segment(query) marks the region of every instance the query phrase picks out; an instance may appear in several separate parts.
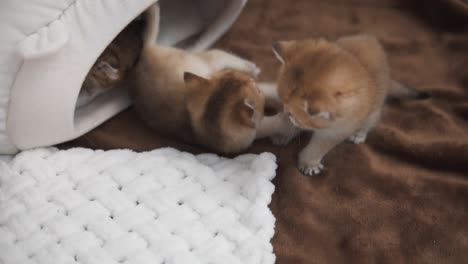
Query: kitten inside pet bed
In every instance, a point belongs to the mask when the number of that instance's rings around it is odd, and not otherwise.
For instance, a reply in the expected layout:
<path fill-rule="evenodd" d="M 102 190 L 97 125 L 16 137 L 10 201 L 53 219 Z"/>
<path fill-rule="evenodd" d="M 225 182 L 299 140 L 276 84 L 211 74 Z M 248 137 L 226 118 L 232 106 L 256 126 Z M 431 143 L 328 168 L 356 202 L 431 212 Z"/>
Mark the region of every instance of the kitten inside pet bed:
<path fill-rule="evenodd" d="M 78 108 L 87 105 L 97 97 L 103 93 L 119 86 L 125 78 L 130 70 L 136 63 L 142 48 L 142 40 L 141 36 L 143 28 L 143 22 L 141 18 L 136 18 L 116 36 L 114 40 L 110 43 L 99 57 L 91 68 L 85 79 L 81 88 L 76 107 Z"/>

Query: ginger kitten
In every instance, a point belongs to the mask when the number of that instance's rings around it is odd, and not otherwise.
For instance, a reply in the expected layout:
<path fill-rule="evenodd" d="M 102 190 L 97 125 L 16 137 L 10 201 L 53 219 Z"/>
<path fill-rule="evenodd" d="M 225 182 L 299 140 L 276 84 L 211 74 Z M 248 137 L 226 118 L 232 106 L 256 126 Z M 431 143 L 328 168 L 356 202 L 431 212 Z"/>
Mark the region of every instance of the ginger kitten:
<path fill-rule="evenodd" d="M 146 20 L 147 26 L 144 42 L 144 46 L 138 62 L 128 79 L 134 101 L 135 108 L 144 121 L 153 128 L 163 133 L 175 136 L 189 142 L 200 144 L 214 151 L 227 154 L 240 151 L 248 147 L 259 134 L 263 135 L 272 129 L 264 127 L 263 117 L 264 97 L 258 88 L 253 78 L 259 71 L 256 66 L 252 63 L 220 50 L 193 53 L 174 48 L 160 46 L 154 43 L 155 36 L 153 26 L 157 24 L 150 22 L 157 19 L 159 10 L 158 6 L 153 6 L 147 13 Z"/>
<path fill-rule="evenodd" d="M 278 142 L 285 143 L 302 130 L 315 132 L 306 147 L 299 153 L 298 160 L 299 170 L 306 175 L 316 175 L 323 169 L 322 158 L 336 145 L 347 139 L 357 144 L 365 141 L 367 134 L 380 118 L 381 110 L 387 95 L 405 95 L 419 99 L 428 95 L 408 88 L 391 79 L 389 68 L 385 52 L 376 38 L 369 35 L 355 35 L 341 38 L 334 42 L 329 42 L 324 39 L 280 42 L 273 44 L 273 51 L 282 64 L 279 74 L 277 87 L 279 96 L 283 104 L 284 113 L 287 120 L 274 139 Z"/>
<path fill-rule="evenodd" d="M 160 52 L 159 47 L 154 46 L 154 49 L 144 50 L 139 62 L 129 78 L 135 109 L 148 125 L 160 132 L 177 137 L 189 142 L 197 143 L 217 152 L 226 154 L 240 151 L 250 145 L 256 137 L 256 128 L 263 116 L 264 98 L 253 79 L 251 74 L 233 69 L 214 71 L 200 59 L 192 54 L 182 53 L 178 50 L 173 53 Z"/>

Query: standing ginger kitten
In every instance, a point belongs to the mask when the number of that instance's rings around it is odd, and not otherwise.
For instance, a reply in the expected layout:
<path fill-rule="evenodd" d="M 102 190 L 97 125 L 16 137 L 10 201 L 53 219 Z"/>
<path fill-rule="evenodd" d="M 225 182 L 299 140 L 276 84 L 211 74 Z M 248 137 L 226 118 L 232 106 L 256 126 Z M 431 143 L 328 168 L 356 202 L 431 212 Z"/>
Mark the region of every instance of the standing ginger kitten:
<path fill-rule="evenodd" d="M 347 139 L 357 144 L 365 141 L 367 134 L 380 118 L 382 106 L 388 94 L 399 96 L 404 95 L 416 98 L 422 98 L 428 95 L 408 88 L 391 79 L 389 68 L 385 52 L 376 38 L 368 35 L 354 35 L 356 36 L 343 37 L 332 43 L 322 39 L 297 41 L 278 42 L 273 45 L 273 50 L 278 59 L 282 62 L 277 87 L 279 96 L 283 104 L 284 114 L 291 123 L 286 120 L 283 127 L 279 132 L 274 141 L 285 143 L 297 134 L 300 130 L 315 131 L 309 143 L 300 153 L 298 159 L 299 170 L 306 175 L 316 175 L 323 169 L 322 158 L 336 145 Z"/>
<path fill-rule="evenodd" d="M 153 43 L 155 38 L 153 26 L 159 11 L 158 6 L 154 6 L 147 12 L 146 21 L 147 25 L 142 53 L 136 66 L 128 79 L 136 110 L 146 123 L 160 132 L 178 137 L 186 141 L 200 144 L 217 152 L 226 153 L 238 152 L 248 147 L 258 135 L 265 135 L 264 130 L 270 130 L 265 122 L 263 117 L 264 97 L 252 77 L 257 75 L 259 71 L 255 64 L 219 50 L 214 50 L 197 53 L 192 53 L 178 49 L 159 46 Z"/>

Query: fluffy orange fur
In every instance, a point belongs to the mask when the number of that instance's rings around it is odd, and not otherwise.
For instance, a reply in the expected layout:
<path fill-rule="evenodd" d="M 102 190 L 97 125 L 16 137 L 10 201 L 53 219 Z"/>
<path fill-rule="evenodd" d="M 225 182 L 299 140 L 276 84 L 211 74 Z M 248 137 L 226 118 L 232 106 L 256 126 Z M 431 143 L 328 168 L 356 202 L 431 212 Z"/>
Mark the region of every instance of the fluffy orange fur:
<path fill-rule="evenodd" d="M 180 138 L 189 142 L 202 145 L 216 152 L 223 153 L 231 153 L 240 151 L 248 147 L 257 136 L 257 130 L 263 118 L 264 98 L 253 79 L 259 71 L 254 64 L 226 52 L 218 50 L 194 53 L 174 48 L 160 46 L 154 43 L 153 19 L 158 16 L 159 9 L 153 8 L 148 11 L 146 19 L 148 21 L 142 53 L 135 68 L 128 79 L 128 85 L 133 96 L 135 108 L 145 122 L 157 131 Z"/>
<path fill-rule="evenodd" d="M 216 149 L 225 153 L 238 152 L 250 146 L 256 136 L 256 130 L 262 120 L 264 112 L 264 104 L 265 100 L 263 95 L 252 78 L 248 75 L 238 71 L 226 70 L 215 74 L 211 79 L 206 79 L 190 74 L 185 74 L 186 85 L 189 90 L 188 94 L 187 107 L 191 117 L 191 122 L 195 133 L 203 144 L 208 146 L 212 149 Z"/>
<path fill-rule="evenodd" d="M 287 141 L 302 130 L 315 132 L 308 145 L 299 153 L 299 169 L 306 175 L 318 174 L 323 168 L 321 161 L 325 154 L 335 146 L 347 138 L 356 143 L 364 142 L 366 135 L 378 120 L 386 97 L 389 92 L 412 94 L 418 94 L 408 89 L 391 79 L 389 68 L 385 52 L 376 38 L 369 35 L 357 35 L 340 38 L 335 42 L 330 42 L 323 39 L 310 39 L 298 41 L 277 42 L 273 46 L 274 53 L 283 64 L 280 70 L 278 80 L 278 94 L 283 104 L 285 117 L 289 120 L 280 131 L 277 136 L 282 137 L 282 141 Z"/>
<path fill-rule="evenodd" d="M 188 142 L 202 145 L 216 152 L 225 154 L 238 152 L 248 147 L 254 140 L 256 136 L 256 129 L 263 117 L 264 98 L 250 75 L 234 70 L 225 70 L 214 74 L 209 79 L 187 72 L 180 79 L 180 84 L 171 86 L 166 88 L 154 86 L 155 82 L 148 70 L 142 70 L 149 65 L 137 67 L 138 74 L 132 80 L 132 93 L 137 111 L 145 122 L 159 132 L 182 139 Z"/>

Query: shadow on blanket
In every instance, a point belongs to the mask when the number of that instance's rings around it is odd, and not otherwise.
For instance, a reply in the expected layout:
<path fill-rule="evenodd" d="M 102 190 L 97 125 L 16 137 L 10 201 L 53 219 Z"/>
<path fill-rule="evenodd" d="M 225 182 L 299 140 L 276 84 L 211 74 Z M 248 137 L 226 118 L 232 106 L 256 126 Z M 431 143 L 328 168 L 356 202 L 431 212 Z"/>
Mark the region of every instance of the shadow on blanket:
<path fill-rule="evenodd" d="M 271 52 L 270 44 L 275 40 L 323 36 L 331 38 L 358 32 L 367 32 L 379 36 L 388 53 L 394 78 L 412 86 L 432 93 L 434 98 L 424 101 L 404 101 L 386 106 L 382 121 L 371 133 L 366 144 L 360 145 L 342 144 L 329 153 L 324 160 L 326 169 L 321 176 L 310 178 L 302 176 L 295 168 L 297 150 L 306 142 L 304 137 L 297 139 L 286 148 L 274 147 L 266 140 L 256 142 L 249 152 L 271 151 L 279 157 L 278 175 L 275 180 L 276 188 L 271 207 L 277 219 L 275 238 L 273 242 L 279 263 L 461 263 L 465 261 L 468 248 L 468 120 L 468 24 L 461 14 L 468 14 L 455 9 L 454 1 L 429 1 L 417 4 L 394 0 L 335 0 L 331 1 L 307 0 L 288 1 L 280 0 L 251 0 L 233 28 L 217 45 L 254 61 L 263 69 L 262 80 L 273 80 L 279 65 Z M 156 135 L 143 124 L 131 108 L 79 139 L 69 144 L 95 148 L 130 148 L 136 150 L 148 150 L 156 147 L 171 146 L 197 153 L 203 150 Z"/>

